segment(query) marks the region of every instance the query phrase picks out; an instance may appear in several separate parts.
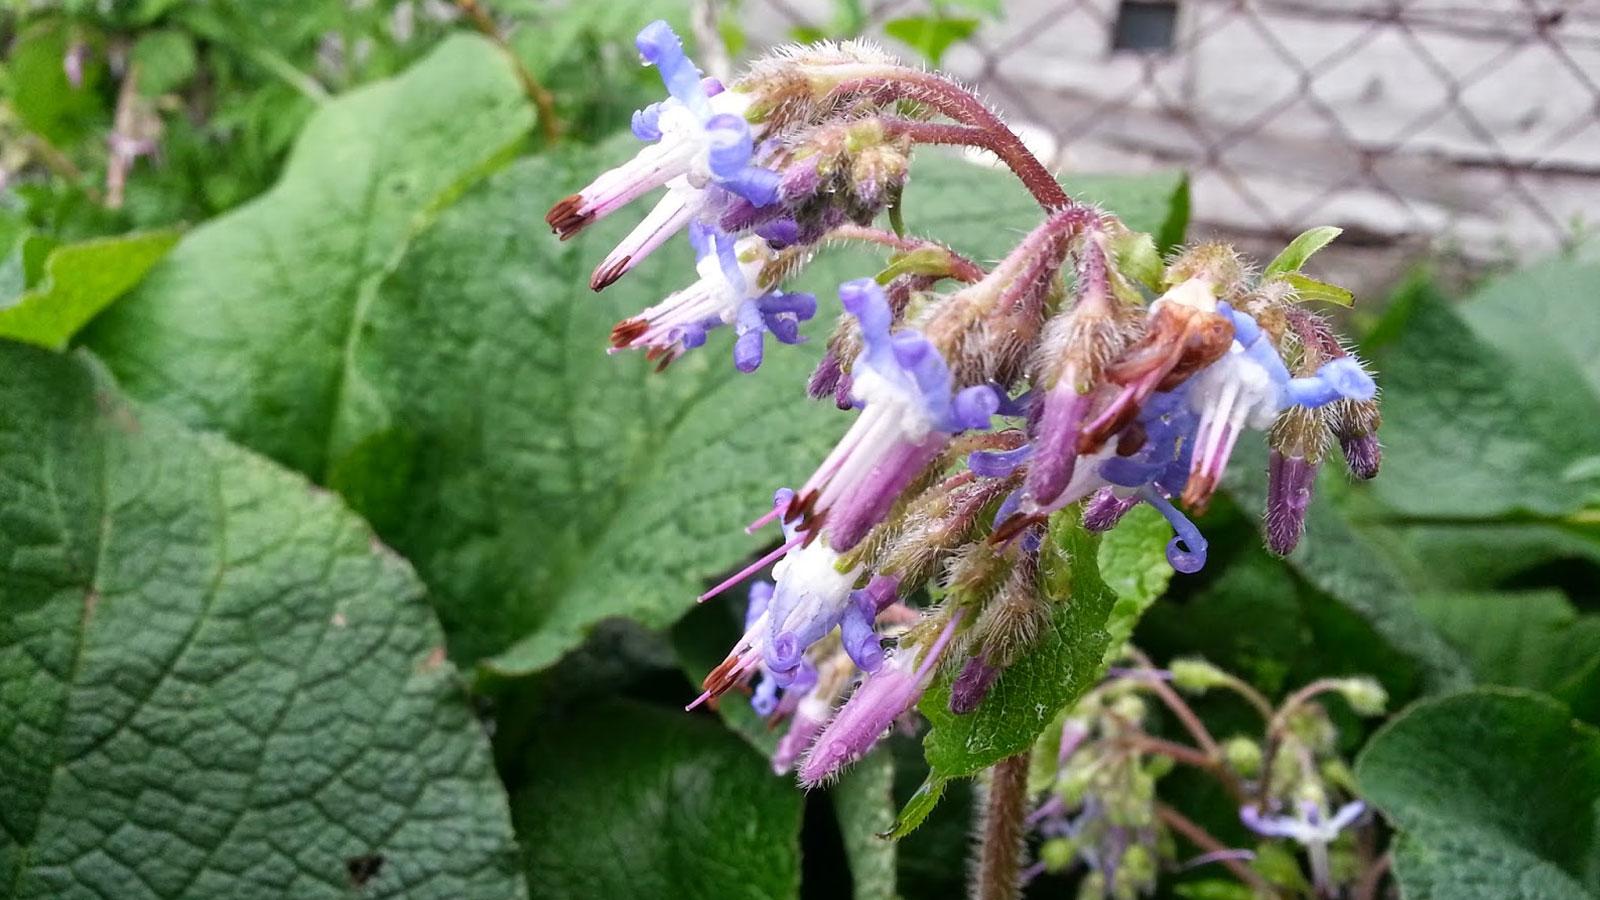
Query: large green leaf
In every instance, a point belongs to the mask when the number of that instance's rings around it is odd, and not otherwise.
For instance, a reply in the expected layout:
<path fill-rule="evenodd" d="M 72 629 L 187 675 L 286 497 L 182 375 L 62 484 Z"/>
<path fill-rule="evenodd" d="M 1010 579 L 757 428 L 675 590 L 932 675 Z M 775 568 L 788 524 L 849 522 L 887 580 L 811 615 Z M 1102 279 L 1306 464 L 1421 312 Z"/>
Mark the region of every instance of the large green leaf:
<path fill-rule="evenodd" d="M 51 348 L 61 348 L 86 323 L 140 281 L 147 271 L 169 250 L 179 237 L 176 231 L 164 230 L 91 240 L 54 248 L 45 259 L 42 282 L 21 293 L 12 304 L 0 296 L 0 336 Z"/>
<path fill-rule="evenodd" d="M 328 484 L 350 496 L 394 545 L 415 562 L 440 595 L 440 611 L 458 652 L 468 658 L 504 650 L 488 664 L 498 674 L 525 674 L 551 665 L 603 618 L 626 615 L 654 628 L 673 623 L 714 575 L 736 564 L 772 536 L 748 537 L 740 527 L 769 507 L 773 488 L 801 480 L 849 421 L 836 409 L 804 400 L 803 382 L 821 347 L 772 347 L 761 370 L 744 376 L 733 369 L 725 333 L 658 375 L 638 354 L 608 356 L 604 351 L 611 326 L 690 281 L 683 252 L 665 251 L 598 297 L 583 285 L 590 268 L 632 223 L 616 217 L 583 238 L 564 245 L 528 223 L 527 211 L 580 186 L 595 164 L 592 152 L 524 160 L 473 191 L 421 238 L 375 298 L 360 340 L 352 349 L 352 402 L 337 411 L 348 450 L 334 460 Z"/>
<path fill-rule="evenodd" d="M 214 436 L 195 435 L 162 415 L 129 406 L 86 356 L 63 356 L 0 341 L 0 403 L 8 412 L 0 443 L 0 893 L 7 898 L 348 897 L 363 879 L 362 896 L 500 899 L 522 895 L 505 797 L 415 574 L 334 498 L 277 467 Z"/>
<path fill-rule="evenodd" d="M 1097 557 L 1099 538 L 1085 531 L 1074 514 L 1055 515 L 1041 553 L 1040 585 L 1052 604 L 1052 618 L 1029 652 L 1002 673 L 982 705 L 972 713 L 958 716 L 949 710 L 950 687 L 957 667 L 946 666 L 918 707 L 933 725 L 924 742 L 933 780 L 970 775 L 1028 748 L 1061 709 L 1076 700 L 1102 676 L 1111 636 L 1106 628 L 1118 596 L 1103 580 Z"/>
<path fill-rule="evenodd" d="M 1600 500 L 1600 397 L 1582 390 L 1584 382 L 1576 376 L 1551 377 L 1550 366 L 1577 366 L 1548 352 L 1536 366 L 1524 350 L 1521 359 L 1508 358 L 1479 338 L 1430 286 L 1418 282 L 1401 294 L 1383 327 L 1396 335 L 1379 353 L 1381 383 L 1384 387 L 1384 475 L 1373 486 L 1383 502 L 1402 515 L 1435 519 L 1481 519 L 1514 516 L 1564 517 Z M 1543 303 L 1533 285 L 1498 288 L 1516 292 L 1531 317 Z"/>
<path fill-rule="evenodd" d="M 1419 702 L 1374 736 L 1357 765 L 1363 796 L 1378 806 L 1402 833 L 1394 852 L 1394 871 L 1408 900 L 1592 900 L 1600 887 L 1600 731 L 1573 721 L 1565 706 L 1540 695 L 1515 691 L 1485 689 Z"/>
<path fill-rule="evenodd" d="M 279 183 L 263 197 L 190 233 L 135 293 L 96 322 L 86 337 L 133 394 L 176 412 L 188 422 L 225 430 L 232 438 L 320 479 L 338 448 L 334 411 L 359 401 L 363 386 L 350 380 L 351 353 L 364 331 L 378 280 L 394 264 L 410 237 L 444 205 L 521 142 L 533 116 L 509 64 L 494 46 L 474 36 L 451 38 L 404 75 L 353 92 L 320 108 L 303 133 Z"/>
<path fill-rule="evenodd" d="M 1324 472 L 1317 489 L 1320 495 L 1308 511 L 1304 537 L 1286 562 L 1306 581 L 1359 615 L 1390 645 L 1418 662 L 1427 685 L 1434 690 L 1465 686 L 1471 682 L 1467 664 L 1458 651 L 1449 645 L 1414 607 L 1411 590 L 1399 565 L 1352 522 L 1336 495 L 1333 473 Z M 1225 478 L 1225 487 L 1244 510 L 1264 509 L 1267 484 L 1267 452 L 1262 443 L 1241 441 Z M 1382 478 L 1397 477 L 1387 470 Z"/>
<path fill-rule="evenodd" d="M 621 900 L 669 898 L 795 898 L 799 885 L 799 834 L 803 795 L 787 780 L 775 778 L 760 755 L 713 722 L 673 710 L 615 704 L 596 708 L 551 730 L 526 758 L 527 779 L 513 798 L 513 812 L 532 898 Z"/>
<path fill-rule="evenodd" d="M 1523 592 L 1427 594 L 1417 597 L 1419 608 L 1471 662 L 1476 679 L 1483 683 L 1528 688 L 1549 693 L 1571 704 L 1578 715 L 1600 722 L 1600 615 L 1579 615 L 1567 598 L 1557 590 Z"/>

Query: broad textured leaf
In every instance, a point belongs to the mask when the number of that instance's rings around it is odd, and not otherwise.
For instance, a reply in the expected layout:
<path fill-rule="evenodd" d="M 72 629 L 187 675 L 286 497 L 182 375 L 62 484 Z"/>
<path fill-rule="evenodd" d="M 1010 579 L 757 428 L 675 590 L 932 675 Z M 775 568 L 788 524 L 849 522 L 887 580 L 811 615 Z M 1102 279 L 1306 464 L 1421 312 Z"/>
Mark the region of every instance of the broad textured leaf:
<path fill-rule="evenodd" d="M 0 437 L 0 808 L 0 894 L 8 898 L 349 897 L 354 873 L 367 876 L 360 896 L 500 899 L 522 896 L 506 802 L 490 762 L 487 741 L 474 720 L 414 573 L 334 498 L 272 464 L 211 435 L 195 435 L 162 415 L 129 406 L 89 360 L 0 342 L 0 402 L 9 417 Z"/>
<path fill-rule="evenodd" d="M 139 282 L 179 239 L 177 231 L 165 230 L 93 240 L 55 247 L 45 260 L 42 281 L 19 296 L 14 304 L 0 306 L 0 336 L 49 348 L 62 348 L 81 327 Z"/>
<path fill-rule="evenodd" d="M 320 479 L 339 445 L 332 411 L 360 400 L 363 385 L 350 381 L 351 350 L 361 336 L 378 278 L 392 266 L 409 238 L 443 205 L 523 139 L 533 116 L 507 61 L 493 45 L 475 37 L 457 35 L 401 77 L 365 87 L 322 107 L 307 125 L 279 183 L 263 197 L 190 233 L 135 293 L 98 320 L 86 337 L 133 395 L 174 411 L 188 422 L 221 429 L 241 442 Z"/>
<path fill-rule="evenodd" d="M 956 666 L 946 666 L 918 707 L 933 725 L 925 739 L 926 756 L 935 778 L 967 776 L 1028 748 L 1063 707 L 1073 702 L 1097 681 L 1105 668 L 1104 657 L 1112 639 L 1107 627 L 1117 595 L 1104 581 L 1097 561 L 1098 537 L 1085 532 L 1073 512 L 1054 516 L 1041 553 L 1040 585 L 1052 604 L 1052 620 L 1028 653 L 1001 674 L 981 706 L 972 713 L 957 716 L 949 710 L 949 693 Z"/>
<path fill-rule="evenodd" d="M 1363 796 L 1380 808 L 1402 833 L 1394 854 L 1395 873 L 1407 900 L 1554 900 L 1593 898 L 1600 887 L 1600 731 L 1573 721 L 1566 707 L 1546 697 L 1525 692 L 1485 689 L 1419 702 L 1374 736 L 1357 765 Z"/>
<path fill-rule="evenodd" d="M 527 780 L 513 797 L 513 811 L 531 896 L 537 900 L 700 898 L 790 898 L 798 895 L 802 794 L 788 780 L 775 778 L 759 754 L 712 721 L 673 710 L 617 704 L 597 708 L 551 729 L 526 759 Z"/>
<path fill-rule="evenodd" d="M 1476 679 L 1484 683 L 1534 689 L 1554 695 L 1572 704 L 1578 714 L 1591 718 L 1600 713 L 1600 706 L 1588 706 L 1600 692 L 1600 615 L 1580 615 L 1560 591 L 1548 590 L 1516 593 L 1486 593 L 1425 594 L 1417 598 L 1418 607 L 1471 662 Z"/>
<path fill-rule="evenodd" d="M 1600 355 L 1595 352 L 1594 335 L 1600 332 L 1600 270 L 1600 261 L 1574 254 L 1555 258 L 1493 280 L 1478 289 L 1459 309 L 1477 337 L 1518 367 L 1520 377 L 1533 378 L 1552 391 L 1585 397 L 1600 412 Z"/>
<path fill-rule="evenodd" d="M 1305 535 L 1286 562 L 1308 582 L 1359 615 L 1390 645 L 1418 662 L 1427 685 L 1434 690 L 1465 686 L 1471 681 L 1468 667 L 1460 653 L 1443 640 L 1411 602 L 1412 592 L 1396 563 L 1354 526 L 1330 491 L 1335 475 L 1325 471 L 1306 519 Z M 1245 511 L 1265 508 L 1267 453 L 1262 441 L 1240 441 L 1225 477 L 1225 487 Z M 1397 478 L 1396 473 L 1385 470 L 1379 480 Z"/>
<path fill-rule="evenodd" d="M 767 363 L 750 376 L 734 371 L 725 332 L 659 374 L 638 354 L 606 355 L 610 327 L 691 281 L 687 247 L 672 246 L 598 297 L 586 290 L 586 274 L 633 221 L 620 215 L 566 245 L 528 223 L 528 211 L 580 187 L 596 164 L 593 151 L 522 161 L 474 190 L 422 236 L 376 297 L 352 357 L 352 383 L 361 384 L 360 400 L 340 408 L 338 432 L 350 436 L 349 451 L 335 459 L 328 484 L 349 496 L 434 585 L 454 650 L 466 659 L 504 650 L 487 664 L 497 674 L 529 674 L 553 663 L 604 617 L 631 617 L 653 628 L 669 625 L 686 611 L 711 577 L 730 568 L 777 533 L 748 537 L 741 526 L 769 508 L 774 488 L 803 478 L 849 421 L 830 405 L 806 401 L 802 386 L 821 346 L 769 346 Z"/>
<path fill-rule="evenodd" d="M 829 790 L 851 872 L 854 900 L 896 900 L 896 842 L 880 836 L 890 831 L 895 824 L 894 785 L 894 758 L 885 746 L 874 752 L 842 776 Z"/>
<path fill-rule="evenodd" d="M 1550 384 L 1545 371 L 1505 357 L 1481 340 L 1427 285 L 1415 285 L 1398 300 L 1386 327 L 1398 334 L 1380 353 L 1380 383 L 1384 386 L 1384 474 L 1373 485 L 1378 497 L 1397 512 L 1412 517 L 1476 519 L 1523 515 L 1563 517 L 1600 497 L 1600 400 L 1575 389 L 1574 377 Z M 1534 316 L 1537 300 L 1531 290 L 1522 294 Z"/>
<path fill-rule="evenodd" d="M 1038 204 L 1005 168 L 973 165 L 954 153 L 933 149 L 919 150 L 905 194 L 905 217 L 910 234 L 933 237 L 983 263 L 1002 257 L 1029 230 L 1044 219 Z M 1072 175 L 1061 180 L 1070 196 L 1099 205 L 1117 214 L 1133 230 L 1151 233 L 1163 252 L 1182 242 L 1188 219 L 1188 181 L 1181 172 L 1163 172 L 1137 176 Z M 982 198 L 974 205 L 972 197 Z"/>

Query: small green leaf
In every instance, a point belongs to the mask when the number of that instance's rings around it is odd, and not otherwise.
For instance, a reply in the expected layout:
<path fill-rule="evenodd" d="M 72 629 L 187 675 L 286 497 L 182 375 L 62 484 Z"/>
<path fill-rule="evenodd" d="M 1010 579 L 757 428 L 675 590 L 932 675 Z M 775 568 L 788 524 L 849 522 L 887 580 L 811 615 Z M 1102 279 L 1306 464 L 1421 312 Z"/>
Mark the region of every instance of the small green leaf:
<path fill-rule="evenodd" d="M 1121 273 L 1133 279 L 1153 292 L 1161 293 L 1165 266 L 1154 239 L 1149 233 L 1130 231 L 1117 235 L 1111 243 L 1116 267 Z"/>
<path fill-rule="evenodd" d="M 891 829 L 883 836 L 890 840 L 900 840 L 916 830 L 928 817 L 938 805 L 950 780 L 931 772 L 905 804 L 896 818 Z"/>
<path fill-rule="evenodd" d="M 545 900 L 632 900 L 797 897 L 799 885 L 799 837 L 803 795 L 787 779 L 775 778 L 760 755 L 708 718 L 671 710 L 621 703 L 590 709 L 574 720 L 557 723 L 525 758 L 526 780 L 513 796 L 512 809 L 526 874 L 534 896 Z"/>
<path fill-rule="evenodd" d="M 193 37 L 183 31 L 164 29 L 143 32 L 133 46 L 132 58 L 138 67 L 137 87 L 142 94 L 152 97 L 168 93 L 181 87 L 193 77 L 197 67 L 197 58 Z"/>
<path fill-rule="evenodd" d="M 1264 269 L 1263 280 L 1300 271 L 1310 257 L 1333 241 L 1342 233 L 1343 229 L 1332 226 L 1321 226 L 1306 230 L 1292 240 L 1289 245 Z"/>
<path fill-rule="evenodd" d="M 1483 689 L 1424 701 L 1413 705 L 1373 737 L 1356 766 L 1363 796 L 1376 805 L 1401 832 L 1394 854 L 1394 873 L 1407 900 L 1592 900 L 1600 887 L 1600 731 L 1572 720 L 1566 706 L 1540 694 L 1499 689 Z"/>
<path fill-rule="evenodd" d="M 952 44 L 970 37 L 980 24 L 979 20 L 971 18 L 958 18 L 934 15 L 903 17 L 886 22 L 883 26 L 885 33 L 913 48 L 933 65 L 939 65 L 944 54 Z"/>
<path fill-rule="evenodd" d="M 349 897 L 352 860 L 371 870 L 362 892 L 370 896 L 489 900 L 523 897 L 507 805 L 480 723 L 475 720 L 415 573 L 332 495 L 217 436 L 191 432 L 164 415 L 129 405 L 86 354 L 62 355 L 0 340 L 0 554 L 0 868 L 0 891 L 6 898 Z"/>
<path fill-rule="evenodd" d="M 0 308 L 0 336 L 53 349 L 62 348 L 81 327 L 138 283 L 178 240 L 177 230 L 165 230 L 98 239 L 53 248 L 45 261 L 42 281 L 21 295 L 14 304 Z"/>
<path fill-rule="evenodd" d="M 1313 279 L 1298 273 L 1290 273 L 1279 276 L 1294 288 L 1298 300 L 1330 303 L 1351 308 L 1354 304 L 1354 296 L 1352 292 L 1342 287 Z"/>
<path fill-rule="evenodd" d="M 1104 657 L 1112 639 L 1107 627 L 1117 595 L 1102 579 L 1098 561 L 1099 537 L 1083 530 L 1076 507 L 1051 518 L 1049 535 L 1041 551 L 1040 587 L 1051 602 L 1052 620 L 1031 649 L 1001 674 L 983 703 L 972 713 L 958 716 L 949 710 L 950 687 L 959 666 L 945 666 L 918 706 L 933 726 L 924 739 L 925 752 L 934 777 L 944 779 L 972 775 L 1002 759 L 1027 750 L 1062 708 L 1074 702 L 1097 681 L 1105 669 Z"/>
<path fill-rule="evenodd" d="M 1098 564 L 1101 577 L 1118 597 L 1105 627 L 1110 637 L 1106 651 L 1106 660 L 1108 664 L 1119 654 L 1145 612 L 1165 591 L 1174 573 L 1165 552 L 1172 535 L 1171 527 L 1159 512 L 1146 504 L 1140 504 L 1128 513 L 1117 526 L 1102 536 L 1098 551 Z"/>

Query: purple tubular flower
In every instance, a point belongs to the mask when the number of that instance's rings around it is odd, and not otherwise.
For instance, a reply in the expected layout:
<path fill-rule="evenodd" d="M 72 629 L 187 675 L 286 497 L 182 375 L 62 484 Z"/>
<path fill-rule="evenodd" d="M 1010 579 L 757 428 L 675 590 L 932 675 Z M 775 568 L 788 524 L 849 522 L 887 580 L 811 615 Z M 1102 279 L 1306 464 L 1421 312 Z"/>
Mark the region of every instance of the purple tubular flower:
<path fill-rule="evenodd" d="M 667 24 L 658 20 L 643 28 L 635 42 L 644 60 L 658 69 L 670 97 L 635 112 L 631 125 L 635 136 L 648 143 L 633 159 L 604 173 L 578 193 L 559 202 L 547 213 L 547 223 L 564 239 L 656 188 L 669 186 L 669 194 L 599 266 L 590 282 L 596 291 L 614 282 L 672 235 L 697 218 L 714 215 L 735 196 L 757 207 L 771 206 L 778 194 L 778 174 L 756 164 L 758 134 L 745 118 L 753 100 L 739 91 L 724 91 L 718 82 L 704 78 L 684 53 L 681 41 Z"/>
<path fill-rule="evenodd" d="M 986 427 L 1000 402 L 988 384 L 954 392 L 949 367 L 936 348 L 921 335 L 908 329 L 891 334 L 893 316 L 884 292 L 871 278 L 843 284 L 839 292 L 845 308 L 859 321 L 864 346 L 851 371 L 852 397 L 865 408 L 849 431 L 802 488 L 787 518 L 800 521 L 804 531 L 818 531 L 826 519 L 830 545 L 841 553 L 856 545 L 883 517 L 904 488 L 941 452 L 954 432 Z"/>
<path fill-rule="evenodd" d="M 612 350 L 645 349 L 648 358 L 665 366 L 687 351 L 705 344 L 707 332 L 730 322 L 736 334 L 733 356 L 737 370 L 750 373 L 763 361 L 765 336 L 769 333 L 782 343 L 793 344 L 803 341 L 798 324 L 815 316 L 817 302 L 811 294 L 764 290 L 757 283 L 770 250 L 759 238 L 736 239 L 697 224 L 690 227 L 690 237 L 700 259 L 696 267 L 701 277 L 692 285 L 669 296 L 666 300 L 617 325 L 612 332 Z"/>
<path fill-rule="evenodd" d="M 1197 573 L 1205 564 L 1208 544 L 1198 528 L 1180 511 L 1169 502 L 1154 487 L 1145 487 L 1140 490 L 1140 499 L 1156 508 L 1166 518 L 1174 530 L 1175 536 L 1167 545 L 1166 556 L 1175 571 L 1185 574 Z"/>
<path fill-rule="evenodd" d="M 1033 452 L 1032 446 L 1025 444 L 1012 450 L 1006 451 L 976 451 L 970 454 L 967 459 L 968 466 L 977 476 L 993 478 L 1005 477 L 1029 459 Z"/>
<path fill-rule="evenodd" d="M 811 745 L 826 723 L 826 707 L 823 708 L 822 715 L 812 715 L 807 702 L 802 702 L 798 708 L 788 730 L 777 744 L 772 757 L 772 765 L 774 773 L 780 775 L 788 773 L 793 767 L 795 762 Z"/>
<path fill-rule="evenodd" d="M 1088 407 L 1088 396 L 1078 392 L 1070 379 L 1064 378 L 1043 396 L 1041 416 L 1033 433 L 1037 454 L 1024 482 L 1023 508 L 1031 513 L 1057 499 L 1071 481 L 1077 458 L 1077 444 L 1082 418 Z"/>
<path fill-rule="evenodd" d="M 960 622 L 959 614 L 952 618 L 933 643 L 921 656 L 920 664 L 914 664 L 917 654 L 909 649 L 902 650 L 875 673 L 867 676 L 845 704 L 838 710 L 807 753 L 799 771 L 799 781 L 807 788 L 818 786 L 867 753 L 900 715 L 911 709 L 926 688 L 937 664 Z"/>
<path fill-rule="evenodd" d="M 1365 401 L 1375 396 L 1376 385 L 1353 358 L 1341 357 L 1324 364 L 1315 375 L 1292 379 L 1273 342 L 1249 315 L 1236 311 L 1226 303 L 1218 303 L 1218 312 L 1230 319 L 1234 329 L 1234 341 L 1227 353 L 1191 379 L 1184 390 L 1199 417 L 1195 438 L 1195 451 L 1183 499 L 1193 507 L 1202 508 L 1217 486 L 1236 441 L 1245 428 L 1266 429 L 1289 404 L 1315 408 L 1342 399 Z"/>
<path fill-rule="evenodd" d="M 1293 551 L 1303 533 L 1305 520 L 1312 497 L 1314 483 L 1319 466 L 1303 457 L 1287 456 L 1275 449 L 1270 452 L 1267 501 L 1265 521 L 1268 548 L 1275 554 L 1286 555 Z"/>
<path fill-rule="evenodd" d="M 1138 495 L 1119 496 L 1113 488 L 1107 487 L 1096 492 L 1084 507 L 1083 522 L 1085 529 L 1091 532 L 1105 532 L 1116 526 L 1120 521 L 1139 501 Z"/>
<path fill-rule="evenodd" d="M 981 654 L 969 658 L 952 684 L 949 705 L 950 711 L 957 715 L 964 715 L 975 711 L 989 692 L 1001 671 L 998 667 L 989 664 L 985 655 Z"/>

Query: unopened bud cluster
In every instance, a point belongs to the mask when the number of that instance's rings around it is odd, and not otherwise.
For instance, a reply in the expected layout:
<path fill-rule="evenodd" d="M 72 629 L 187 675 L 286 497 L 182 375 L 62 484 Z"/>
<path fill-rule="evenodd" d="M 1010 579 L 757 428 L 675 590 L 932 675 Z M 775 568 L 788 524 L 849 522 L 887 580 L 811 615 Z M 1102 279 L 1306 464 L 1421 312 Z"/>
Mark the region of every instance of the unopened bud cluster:
<path fill-rule="evenodd" d="M 862 756 L 943 671 L 956 714 L 975 711 L 1048 626 L 1056 603 L 1040 586 L 1039 556 L 1052 516 L 1080 516 L 1091 531 L 1109 530 L 1137 502 L 1159 509 L 1175 531 L 1166 555 L 1178 572 L 1196 572 L 1207 560 L 1206 539 L 1178 506 L 1203 511 L 1220 484 L 1235 445 L 1248 432 L 1267 432 L 1273 453 L 1266 523 L 1270 548 L 1287 554 L 1300 537 L 1313 477 L 1336 441 L 1360 478 L 1378 469 L 1376 385 L 1321 318 L 1300 307 L 1288 280 L 1258 275 L 1226 245 L 1202 243 L 1162 260 L 1148 237 L 1130 231 L 1111 214 L 1070 200 L 999 119 L 969 92 L 940 75 L 902 66 L 871 46 L 854 42 L 777 50 L 729 85 L 702 76 L 668 26 L 657 21 L 639 33 L 638 50 L 660 72 L 669 97 L 635 114 L 633 130 L 646 147 L 552 208 L 546 220 L 564 240 L 658 188 L 666 193 L 596 269 L 589 284 L 602 291 L 682 232 L 697 258 L 695 281 L 614 327 L 612 351 L 638 350 L 663 367 L 731 326 L 733 364 L 743 372 L 760 366 L 769 341 L 793 345 L 819 310 L 818 298 L 783 287 L 820 248 L 848 240 L 880 245 L 892 254 L 883 273 L 839 286 L 841 315 L 808 390 L 856 416 L 841 441 L 797 490 L 777 490 L 772 510 L 748 529 L 776 522 L 785 532 L 781 547 L 706 594 L 712 596 L 775 562 L 775 584 L 752 588 L 744 635 L 705 681 L 703 701 L 735 688 L 750 690 L 760 711 L 790 725 L 774 764 L 815 785 Z M 1011 223 L 1026 236 L 998 263 L 985 269 L 939 243 L 875 228 L 911 183 L 913 148 L 933 142 L 994 149 L 1042 202 L 1042 221 Z M 918 611 L 903 602 L 932 583 L 940 602 Z"/>
<path fill-rule="evenodd" d="M 1257 888 L 1281 878 L 1281 888 L 1309 882 L 1319 897 L 1338 897 L 1358 878 L 1351 832 L 1369 822 L 1351 773 L 1337 750 L 1337 734 L 1317 698 L 1331 693 L 1343 696 L 1360 715 L 1380 715 L 1386 698 L 1380 685 L 1368 678 L 1327 679 L 1305 686 L 1275 707 L 1237 676 L 1202 660 L 1173 660 L 1166 671 L 1150 668 L 1137 653 L 1140 666 L 1116 669 L 1059 718 L 1056 728 L 1034 747 L 1032 790 L 1038 801 L 1028 820 L 1036 848 L 1036 861 L 1026 874 L 1081 872 L 1079 897 L 1085 900 L 1130 900 L 1155 894 L 1159 874 L 1207 865 L 1251 865 Z M 1179 839 L 1194 844 L 1196 824 L 1158 800 L 1158 782 L 1176 766 L 1193 766 L 1216 778 L 1238 804 L 1239 822 L 1259 840 L 1249 847 L 1208 846 L 1201 855 L 1185 860 L 1178 852 Z M 1173 688 L 1189 695 L 1231 690 L 1250 702 L 1264 719 L 1260 736 L 1237 734 L 1217 742 Z M 1199 746 L 1156 732 L 1161 708 L 1184 725 Z M 1268 850 L 1288 868 L 1281 873 L 1255 862 Z"/>

